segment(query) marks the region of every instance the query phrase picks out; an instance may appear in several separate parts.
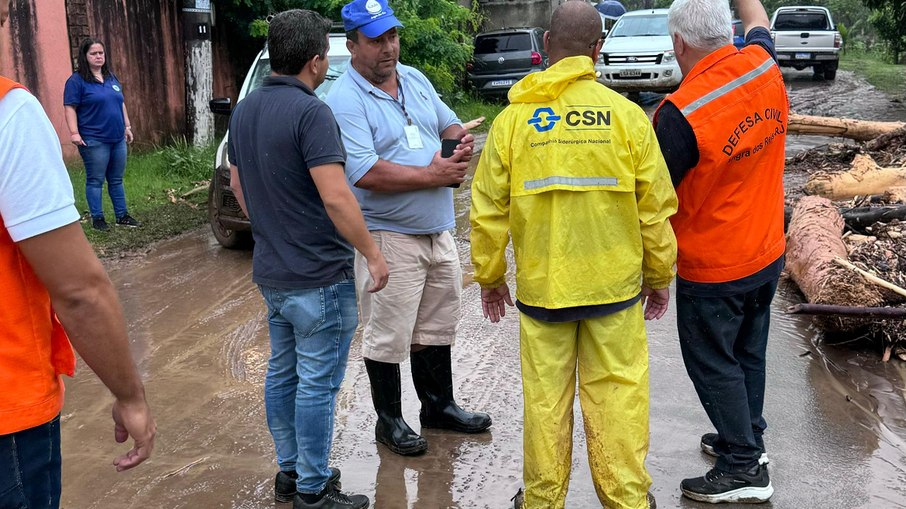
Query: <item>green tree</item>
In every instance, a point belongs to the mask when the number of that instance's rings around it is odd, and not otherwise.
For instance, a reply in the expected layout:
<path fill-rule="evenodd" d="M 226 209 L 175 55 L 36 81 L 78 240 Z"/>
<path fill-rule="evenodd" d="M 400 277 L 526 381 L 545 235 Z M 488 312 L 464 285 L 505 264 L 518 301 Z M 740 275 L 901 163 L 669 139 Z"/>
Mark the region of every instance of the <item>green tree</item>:
<path fill-rule="evenodd" d="M 901 56 L 906 48 L 906 0 L 866 0 L 866 4 L 873 10 L 870 21 L 877 31 L 879 37 L 886 42 L 889 56 L 894 64 L 899 64 Z"/>
<path fill-rule="evenodd" d="M 461 6 L 454 0 L 393 0 L 389 3 L 404 26 L 401 32 L 401 61 L 423 71 L 441 93 L 450 94 L 456 91 L 472 53 L 472 34 L 477 30 L 481 20 L 479 11 Z M 244 34 L 234 34 L 239 41 L 230 47 L 239 46 L 239 52 L 248 47 L 257 52 L 267 34 L 267 16 L 290 8 L 304 8 L 314 10 L 337 22 L 341 21 L 340 10 L 349 0 L 217 0 L 218 17 Z"/>

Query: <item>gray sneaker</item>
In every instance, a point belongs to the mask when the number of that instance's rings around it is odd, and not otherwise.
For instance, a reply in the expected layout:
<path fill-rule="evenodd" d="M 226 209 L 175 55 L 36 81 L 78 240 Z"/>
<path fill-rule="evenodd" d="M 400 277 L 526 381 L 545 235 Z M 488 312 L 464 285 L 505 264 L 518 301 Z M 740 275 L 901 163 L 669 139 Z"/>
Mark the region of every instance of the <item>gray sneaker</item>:
<path fill-rule="evenodd" d="M 702 451 L 706 454 L 713 457 L 719 457 L 719 453 L 714 449 L 719 439 L 719 435 L 716 433 L 707 433 L 702 435 L 700 445 Z M 762 450 L 762 453 L 759 459 L 759 465 L 767 465 L 770 461 L 766 451 Z"/>

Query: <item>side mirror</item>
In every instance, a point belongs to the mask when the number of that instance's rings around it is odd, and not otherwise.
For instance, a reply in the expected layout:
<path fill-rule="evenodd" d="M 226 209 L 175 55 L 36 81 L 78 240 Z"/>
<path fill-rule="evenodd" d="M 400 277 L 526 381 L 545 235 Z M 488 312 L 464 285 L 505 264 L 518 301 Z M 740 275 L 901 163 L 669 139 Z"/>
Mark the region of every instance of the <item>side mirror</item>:
<path fill-rule="evenodd" d="M 215 98 L 209 101 L 209 108 L 212 113 L 220 115 L 230 115 L 232 107 L 231 104 L 231 98 Z"/>

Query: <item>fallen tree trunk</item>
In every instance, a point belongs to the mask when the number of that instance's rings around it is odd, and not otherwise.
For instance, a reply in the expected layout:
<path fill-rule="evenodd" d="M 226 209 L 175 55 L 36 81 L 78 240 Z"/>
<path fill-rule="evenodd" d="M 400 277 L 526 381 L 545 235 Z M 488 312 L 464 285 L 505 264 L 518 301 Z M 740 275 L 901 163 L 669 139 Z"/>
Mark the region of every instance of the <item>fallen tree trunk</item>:
<path fill-rule="evenodd" d="M 790 274 L 810 303 L 849 306 L 878 306 L 883 300 L 878 290 L 866 284 L 862 277 L 834 262 L 837 257 L 847 259 L 847 250 L 842 240 L 843 220 L 836 206 L 827 199 L 815 196 L 805 196 L 799 200 L 795 207 L 789 229 L 786 257 L 786 265 Z M 816 324 L 827 330 L 840 331 L 853 331 L 865 326 L 865 320 L 835 316 L 816 319 Z"/>
<path fill-rule="evenodd" d="M 879 194 L 885 193 L 892 188 L 906 186 L 906 168 L 887 168 L 881 167 L 869 156 L 860 154 L 855 156 L 850 169 L 845 172 L 835 174 L 824 172 L 818 172 L 810 176 L 804 187 L 805 194 L 821 196 L 833 200 L 844 200 L 859 196 Z"/>
<path fill-rule="evenodd" d="M 805 303 L 801 303 L 788 307 L 787 314 L 823 315 L 844 316 L 853 316 L 870 318 L 894 319 L 892 318 L 906 319 L 906 308 L 887 307 L 842 306 Z"/>
<path fill-rule="evenodd" d="M 842 118 L 801 115 L 791 113 L 789 119 L 788 132 L 793 134 L 808 135 L 817 135 L 848 138 L 859 141 L 868 141 L 906 126 L 904 122 L 877 122 Z"/>

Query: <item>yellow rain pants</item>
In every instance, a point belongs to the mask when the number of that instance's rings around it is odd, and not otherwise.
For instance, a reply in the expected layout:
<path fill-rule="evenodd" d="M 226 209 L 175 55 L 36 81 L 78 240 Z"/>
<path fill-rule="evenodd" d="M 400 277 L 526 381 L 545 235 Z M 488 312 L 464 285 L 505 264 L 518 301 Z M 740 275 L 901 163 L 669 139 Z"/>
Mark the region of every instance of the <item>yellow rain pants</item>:
<path fill-rule="evenodd" d="M 573 412 L 577 371 L 579 391 L 592 478 L 599 500 L 608 509 L 647 509 L 646 494 L 652 482 L 644 464 L 649 446 L 649 402 L 648 351 L 641 302 L 628 309 L 601 317 L 573 322 L 553 323 L 536 320 L 522 314 L 520 320 L 520 344 L 524 399 L 524 455 L 525 509 L 564 509 L 572 460 Z"/>

